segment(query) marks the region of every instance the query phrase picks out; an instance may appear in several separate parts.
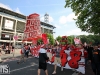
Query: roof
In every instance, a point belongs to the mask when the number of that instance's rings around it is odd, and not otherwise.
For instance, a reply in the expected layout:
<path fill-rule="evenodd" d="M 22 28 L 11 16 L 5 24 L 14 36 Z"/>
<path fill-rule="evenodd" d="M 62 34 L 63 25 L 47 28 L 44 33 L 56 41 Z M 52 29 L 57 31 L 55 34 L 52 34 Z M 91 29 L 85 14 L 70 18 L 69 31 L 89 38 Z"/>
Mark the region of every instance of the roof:
<path fill-rule="evenodd" d="M 0 7 L 0 12 L 2 12 L 10 15 L 15 16 L 19 18 L 26 19 L 26 16 L 22 14 L 20 14 L 11 10 Z"/>
<path fill-rule="evenodd" d="M 13 11 L 2 7 L 0 7 L 0 12 L 5 13 L 10 15 L 15 16 L 19 18 L 26 19 L 26 16 L 24 15 Z M 42 25 L 51 27 L 56 28 L 56 27 L 52 25 L 47 23 L 41 22 Z"/>
<path fill-rule="evenodd" d="M 40 23 L 45 26 L 53 27 L 53 29 L 56 28 L 56 27 L 50 24 L 43 22 Z"/>

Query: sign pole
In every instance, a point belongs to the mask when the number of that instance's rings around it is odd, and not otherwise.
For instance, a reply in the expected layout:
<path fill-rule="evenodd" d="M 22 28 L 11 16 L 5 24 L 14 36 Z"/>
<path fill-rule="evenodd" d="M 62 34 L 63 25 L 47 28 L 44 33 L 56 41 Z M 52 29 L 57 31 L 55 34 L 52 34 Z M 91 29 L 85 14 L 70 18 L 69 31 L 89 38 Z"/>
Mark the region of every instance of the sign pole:
<path fill-rule="evenodd" d="M 14 57 L 15 52 L 15 48 L 16 42 L 14 39 L 14 45 L 13 56 Z"/>
<path fill-rule="evenodd" d="M 16 40 L 18 40 L 18 36 L 15 36 L 13 37 L 14 41 L 14 47 L 13 56 L 14 58 L 15 52 Z"/>

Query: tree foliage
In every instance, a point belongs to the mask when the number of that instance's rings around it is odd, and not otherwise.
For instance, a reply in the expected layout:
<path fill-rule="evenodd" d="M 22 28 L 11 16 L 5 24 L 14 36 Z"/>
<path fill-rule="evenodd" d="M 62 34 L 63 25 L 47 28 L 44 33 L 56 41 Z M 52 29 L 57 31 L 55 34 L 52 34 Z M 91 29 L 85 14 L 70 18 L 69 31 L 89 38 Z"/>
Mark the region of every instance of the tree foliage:
<path fill-rule="evenodd" d="M 54 39 L 53 35 L 48 33 L 47 36 L 49 40 L 49 42 L 52 46 L 54 43 Z"/>
<path fill-rule="evenodd" d="M 56 40 L 59 42 L 60 42 L 62 38 L 63 37 L 59 36 L 55 38 L 57 39 Z"/>
<path fill-rule="evenodd" d="M 73 38 L 74 40 L 74 36 L 67 36 L 68 42 L 66 43 L 71 44 L 75 43 L 74 42 Z M 56 40 L 60 43 L 62 42 L 60 42 L 62 38 L 63 37 L 59 36 L 55 38 L 57 39 Z"/>
<path fill-rule="evenodd" d="M 65 7 L 72 7 L 70 8 L 74 11 L 72 12 L 75 12 L 75 15 L 78 16 L 76 20 L 76 25 L 83 31 L 84 31 L 96 34 L 100 34 L 100 0 L 66 0 L 66 4 Z"/>
<path fill-rule="evenodd" d="M 42 44 L 43 42 L 42 38 L 41 38 L 37 40 L 37 44 Z"/>
<path fill-rule="evenodd" d="M 83 35 L 79 35 L 78 37 L 77 35 L 78 39 L 79 37 L 83 45 L 86 41 L 87 44 L 92 43 L 93 45 L 97 45 L 100 44 L 100 36 L 98 35 L 87 35 L 89 36 Z M 68 44 L 75 44 L 74 41 L 75 36 L 67 36 L 68 38 Z M 58 40 L 61 45 L 60 39 L 61 41 L 61 36 L 59 36 L 56 38 L 57 42 Z"/>
<path fill-rule="evenodd" d="M 94 44 L 92 45 L 96 45 L 100 44 L 100 36 L 96 35 L 89 35 L 87 36 L 83 35 L 78 36 L 81 38 L 81 42 L 84 43 L 85 42 L 89 44 L 90 43 Z"/>
<path fill-rule="evenodd" d="M 73 44 L 74 42 L 74 36 L 68 36 L 68 44 Z"/>

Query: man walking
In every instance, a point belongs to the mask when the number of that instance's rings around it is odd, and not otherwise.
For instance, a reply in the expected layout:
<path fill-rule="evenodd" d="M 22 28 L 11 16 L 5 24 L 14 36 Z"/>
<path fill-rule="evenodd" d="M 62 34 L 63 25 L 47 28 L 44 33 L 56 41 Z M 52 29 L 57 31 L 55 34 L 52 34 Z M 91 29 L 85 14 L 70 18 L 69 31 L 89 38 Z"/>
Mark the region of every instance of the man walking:
<path fill-rule="evenodd" d="M 60 46 L 55 46 L 53 50 L 53 51 L 55 54 L 54 66 L 54 70 L 52 74 L 56 74 L 57 64 L 60 64 L 61 65 L 61 61 L 60 54 L 61 49 Z M 61 66 L 61 71 L 63 71 L 63 67 Z"/>
<path fill-rule="evenodd" d="M 89 53 L 89 62 L 91 62 L 92 69 L 95 75 L 100 75 L 100 50 L 98 50 L 98 46 L 94 46 L 94 49 L 90 51 L 92 52 Z"/>
<path fill-rule="evenodd" d="M 41 49 L 40 47 L 39 56 L 39 62 L 38 75 L 40 75 L 40 70 L 43 69 L 44 70 L 46 75 L 48 75 L 47 66 L 47 62 L 49 59 L 47 56 L 45 48 L 47 47 L 44 45 L 43 45 Z"/>

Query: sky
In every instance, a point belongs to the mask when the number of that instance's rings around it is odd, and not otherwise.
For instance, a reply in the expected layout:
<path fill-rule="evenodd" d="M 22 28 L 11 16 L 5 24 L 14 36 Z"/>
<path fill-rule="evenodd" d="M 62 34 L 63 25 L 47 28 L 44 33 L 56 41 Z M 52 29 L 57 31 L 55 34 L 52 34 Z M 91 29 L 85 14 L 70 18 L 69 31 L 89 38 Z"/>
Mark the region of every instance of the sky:
<path fill-rule="evenodd" d="M 31 14 L 36 13 L 40 14 L 40 20 L 43 21 L 44 21 L 44 17 L 45 13 L 48 13 L 49 15 L 49 24 L 51 24 L 55 26 L 56 28 L 54 30 L 55 33 L 54 34 L 55 39 L 57 36 L 63 36 L 67 35 L 65 36 L 74 35 L 88 35 L 88 33 L 84 32 L 81 31 L 76 25 L 74 20 L 73 19 L 73 18 L 77 18 L 77 16 L 75 16 L 74 11 L 73 13 L 71 8 L 65 8 L 64 9 L 65 3 L 66 5 L 65 0 L 0 0 L 0 7 L 4 7 L 5 8 L 16 12 L 27 16 Z"/>

